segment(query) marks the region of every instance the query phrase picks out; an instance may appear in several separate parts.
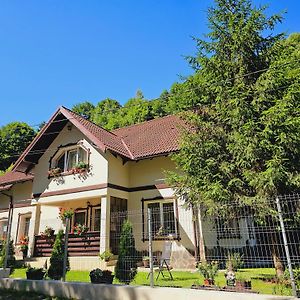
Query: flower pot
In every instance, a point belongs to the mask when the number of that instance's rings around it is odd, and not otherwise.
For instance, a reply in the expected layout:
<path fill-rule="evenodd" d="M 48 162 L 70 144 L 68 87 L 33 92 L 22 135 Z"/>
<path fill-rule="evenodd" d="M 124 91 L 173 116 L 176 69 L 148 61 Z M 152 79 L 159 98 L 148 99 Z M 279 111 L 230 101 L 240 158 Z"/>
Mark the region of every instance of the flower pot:
<path fill-rule="evenodd" d="M 30 280 L 42 280 L 44 277 L 46 272 L 44 271 L 39 270 L 36 270 L 32 271 L 27 271 L 26 274 L 26 278 Z"/>
<path fill-rule="evenodd" d="M 244 290 L 245 289 L 251 289 L 252 285 L 251 286 L 251 281 L 240 280 L 236 280 L 236 289 Z"/>
<path fill-rule="evenodd" d="M 114 276 L 115 275 L 104 275 L 100 277 L 98 277 L 90 276 L 91 282 L 91 283 L 98 284 L 112 284 Z"/>
<path fill-rule="evenodd" d="M 210 286 L 214 285 L 214 280 L 212 279 L 204 279 L 204 286 Z"/>

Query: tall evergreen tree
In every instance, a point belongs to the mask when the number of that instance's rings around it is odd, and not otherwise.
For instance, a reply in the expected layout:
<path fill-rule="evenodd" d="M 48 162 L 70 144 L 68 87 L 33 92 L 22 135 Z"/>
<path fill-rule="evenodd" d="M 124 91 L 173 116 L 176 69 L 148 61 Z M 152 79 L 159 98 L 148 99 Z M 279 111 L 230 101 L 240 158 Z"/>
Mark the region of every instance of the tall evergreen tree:
<path fill-rule="evenodd" d="M 300 159 L 298 151 L 287 147 L 283 155 L 276 140 L 286 133 L 285 128 L 282 133 L 279 124 L 275 132 L 269 125 L 271 112 L 282 116 L 282 112 L 273 97 L 266 98 L 262 88 L 269 85 L 267 81 L 260 82 L 269 69 L 274 68 L 273 72 L 283 72 L 282 66 L 275 62 L 281 52 L 282 34 L 274 35 L 265 32 L 272 32 L 276 24 L 282 20 L 281 15 L 265 16 L 265 7 L 257 8 L 253 7 L 250 0 L 215 0 L 215 6 L 208 10 L 208 17 L 210 32 L 205 39 L 196 39 L 198 51 L 197 56 L 187 58 L 197 72 L 193 77 L 193 92 L 198 102 L 193 103 L 194 112 L 186 113 L 185 117 L 193 131 L 184 133 L 180 152 L 173 157 L 179 169 L 184 172 L 170 174 L 170 182 L 176 186 L 177 195 L 188 196 L 188 203 L 200 203 L 206 214 L 212 216 L 233 216 L 237 214 L 240 206 L 249 205 L 262 215 L 270 213 L 267 202 L 271 197 L 295 187 L 288 178 L 297 178 L 297 171 L 284 161 L 296 156 Z M 290 121 L 293 125 L 293 131 L 299 132 L 299 109 L 291 115 Z M 300 144 L 294 134 L 292 140 L 286 143 L 299 149 Z M 273 251 L 274 262 L 278 260 L 278 252 Z M 294 88 L 293 97 L 300 97 Z M 289 67 L 293 70 L 295 64 L 291 63 Z M 275 144 L 271 152 L 270 142 Z M 282 266 L 278 266 L 278 271 L 282 270 Z M 286 167 L 292 172 L 288 174 Z M 261 96 L 265 100 L 258 100 Z"/>

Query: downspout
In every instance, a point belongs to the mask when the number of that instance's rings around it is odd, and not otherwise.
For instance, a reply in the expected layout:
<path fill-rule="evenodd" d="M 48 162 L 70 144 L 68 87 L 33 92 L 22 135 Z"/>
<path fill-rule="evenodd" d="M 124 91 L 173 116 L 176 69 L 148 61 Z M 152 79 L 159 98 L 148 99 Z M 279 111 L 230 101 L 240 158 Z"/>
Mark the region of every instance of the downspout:
<path fill-rule="evenodd" d="M 9 252 L 10 241 L 11 231 L 12 220 L 13 212 L 13 196 L 2 192 L 2 194 L 6 196 L 10 199 L 9 206 L 8 223 L 7 233 L 6 242 L 5 256 L 4 261 L 4 269 L 8 268 L 7 267 Z"/>

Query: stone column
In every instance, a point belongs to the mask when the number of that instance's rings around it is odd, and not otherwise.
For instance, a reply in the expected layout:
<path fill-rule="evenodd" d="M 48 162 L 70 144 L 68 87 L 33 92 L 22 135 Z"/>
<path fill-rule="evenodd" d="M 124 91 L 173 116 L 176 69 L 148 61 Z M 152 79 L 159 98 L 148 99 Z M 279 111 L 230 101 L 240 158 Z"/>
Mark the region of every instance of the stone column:
<path fill-rule="evenodd" d="M 29 236 L 28 253 L 28 257 L 32 257 L 34 253 L 34 245 L 35 235 L 39 233 L 40 218 L 41 210 L 40 205 L 35 205 L 33 211 L 31 215 L 29 231 L 28 238 Z"/>
<path fill-rule="evenodd" d="M 110 234 L 110 201 L 108 196 L 105 196 L 101 198 L 101 218 L 100 237 L 100 253 L 104 252 L 105 250 L 109 250 Z"/>

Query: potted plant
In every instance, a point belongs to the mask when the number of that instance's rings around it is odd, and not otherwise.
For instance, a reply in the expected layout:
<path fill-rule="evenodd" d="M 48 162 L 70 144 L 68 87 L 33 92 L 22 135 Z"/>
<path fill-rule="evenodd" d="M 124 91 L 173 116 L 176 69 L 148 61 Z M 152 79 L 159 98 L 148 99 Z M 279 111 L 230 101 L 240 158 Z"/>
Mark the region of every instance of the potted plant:
<path fill-rule="evenodd" d="M 81 236 L 85 234 L 88 230 L 89 229 L 86 225 L 82 224 L 76 224 L 73 228 L 73 233 L 76 235 Z"/>
<path fill-rule="evenodd" d="M 73 169 L 72 168 L 73 173 L 83 173 L 87 171 L 88 169 L 88 164 L 84 162 L 78 162 Z"/>
<path fill-rule="evenodd" d="M 114 276 L 111 271 L 107 270 L 102 270 L 98 268 L 93 270 L 92 270 L 89 275 L 92 283 L 101 283 L 112 284 Z"/>
<path fill-rule="evenodd" d="M 209 286 L 214 285 L 214 280 L 217 274 L 219 269 L 218 266 L 218 262 L 214 261 L 213 261 L 209 263 L 205 262 L 198 265 L 198 269 L 201 274 L 203 275 L 204 279 L 204 285 Z"/>
<path fill-rule="evenodd" d="M 45 230 L 41 234 L 43 237 L 48 238 L 53 237 L 54 235 L 55 230 L 51 227 L 50 226 L 46 226 Z"/>
<path fill-rule="evenodd" d="M 100 259 L 106 261 L 104 262 L 108 262 L 113 256 L 113 254 L 108 250 L 106 250 L 100 254 L 99 255 Z"/>
<path fill-rule="evenodd" d="M 62 172 L 62 170 L 58 167 L 54 167 L 56 168 L 52 168 L 48 171 L 48 175 L 51 176 L 55 177 L 56 176 L 60 175 Z"/>
<path fill-rule="evenodd" d="M 42 280 L 44 277 L 46 272 L 42 269 L 44 268 L 34 268 L 29 266 L 27 269 L 26 274 L 26 278 L 30 280 Z"/>
<path fill-rule="evenodd" d="M 29 245 L 28 237 L 24 236 L 20 238 L 19 242 L 20 246 L 20 250 L 22 253 L 23 258 L 24 260 L 27 256 L 28 252 L 28 243 Z"/>
<path fill-rule="evenodd" d="M 149 256 L 144 256 L 143 259 L 143 264 L 145 268 L 149 268 L 150 264 L 150 260 Z"/>
<path fill-rule="evenodd" d="M 59 217 L 65 225 L 65 223 L 67 218 L 70 219 L 71 219 L 74 214 L 74 210 L 70 208 L 64 208 L 60 207 L 59 210 Z"/>

